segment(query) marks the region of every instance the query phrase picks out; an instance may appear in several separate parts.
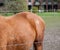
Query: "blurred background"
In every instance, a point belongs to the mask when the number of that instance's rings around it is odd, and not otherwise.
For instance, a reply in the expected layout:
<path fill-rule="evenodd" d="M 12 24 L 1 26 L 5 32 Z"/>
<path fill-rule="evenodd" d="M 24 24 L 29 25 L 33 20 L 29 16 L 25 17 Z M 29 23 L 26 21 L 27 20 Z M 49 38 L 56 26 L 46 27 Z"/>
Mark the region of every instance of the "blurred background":
<path fill-rule="evenodd" d="M 60 0 L 0 0 L 0 13 L 4 12 L 2 13 L 6 12 L 4 13 L 8 12 L 12 13 L 13 11 L 15 13 L 25 11 L 30 11 L 35 13 L 40 12 L 60 12 Z"/>
<path fill-rule="evenodd" d="M 0 0 L 0 15 L 6 16 L 7 17 L 20 12 L 28 11 L 34 13 L 35 13 L 43 18 L 45 22 L 46 26 L 46 28 L 44 36 L 43 49 L 44 50 L 60 50 L 60 0 Z"/>

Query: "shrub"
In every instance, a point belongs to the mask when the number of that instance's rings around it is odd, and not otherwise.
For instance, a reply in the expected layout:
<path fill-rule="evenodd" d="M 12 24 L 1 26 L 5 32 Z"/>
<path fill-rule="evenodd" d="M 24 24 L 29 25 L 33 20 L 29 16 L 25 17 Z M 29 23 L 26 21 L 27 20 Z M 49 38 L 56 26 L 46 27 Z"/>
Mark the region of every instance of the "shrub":
<path fill-rule="evenodd" d="M 4 0 L 4 6 L 0 7 L 0 14 L 3 15 L 7 15 L 5 16 L 11 15 L 15 13 L 24 11 L 28 11 L 28 7 L 26 1 L 27 0 Z M 7 14 L 7 12 L 8 12 L 8 13 Z"/>
<path fill-rule="evenodd" d="M 58 9 L 57 12 L 60 12 L 60 9 Z"/>
<path fill-rule="evenodd" d="M 33 13 L 37 13 L 38 11 L 38 7 L 32 7 L 32 11 Z"/>
<path fill-rule="evenodd" d="M 26 2 L 26 0 L 5 0 L 5 5 L 6 9 L 10 12 L 17 13 L 18 12 L 27 11 L 28 9 Z"/>

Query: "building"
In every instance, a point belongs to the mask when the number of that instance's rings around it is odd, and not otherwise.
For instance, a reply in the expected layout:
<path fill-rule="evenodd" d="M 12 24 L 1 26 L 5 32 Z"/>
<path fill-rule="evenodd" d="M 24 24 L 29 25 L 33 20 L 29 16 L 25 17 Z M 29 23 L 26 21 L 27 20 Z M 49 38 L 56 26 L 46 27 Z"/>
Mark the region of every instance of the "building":
<path fill-rule="evenodd" d="M 38 8 L 39 10 L 40 5 L 40 1 L 36 0 L 27 0 L 28 6 L 29 11 L 33 6 L 39 7 Z"/>
<path fill-rule="evenodd" d="M 29 11 L 32 7 L 33 6 L 35 6 L 39 8 L 37 9 L 42 9 L 50 11 L 54 11 L 55 10 L 60 9 L 60 0 L 27 0 L 28 2 L 28 7 Z"/>

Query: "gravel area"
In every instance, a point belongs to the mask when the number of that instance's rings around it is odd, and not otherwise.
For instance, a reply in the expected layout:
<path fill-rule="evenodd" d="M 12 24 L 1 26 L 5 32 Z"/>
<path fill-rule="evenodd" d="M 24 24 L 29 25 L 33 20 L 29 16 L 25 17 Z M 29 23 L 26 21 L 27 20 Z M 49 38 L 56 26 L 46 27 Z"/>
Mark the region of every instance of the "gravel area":
<path fill-rule="evenodd" d="M 60 27 L 58 26 L 54 27 L 46 28 L 44 37 L 43 50 L 60 50 Z"/>

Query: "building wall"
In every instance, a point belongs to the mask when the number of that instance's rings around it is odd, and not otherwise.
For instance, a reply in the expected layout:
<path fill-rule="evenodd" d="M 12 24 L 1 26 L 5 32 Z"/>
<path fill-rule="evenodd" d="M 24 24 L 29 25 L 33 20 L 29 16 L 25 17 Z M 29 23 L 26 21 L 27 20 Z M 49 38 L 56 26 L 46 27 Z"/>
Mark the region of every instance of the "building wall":
<path fill-rule="evenodd" d="M 46 10 L 51 9 L 52 10 L 56 9 L 60 9 L 60 1 L 59 3 L 53 0 L 39 0 L 40 2 L 39 1 L 40 5 L 37 6 L 41 6 L 42 4 L 42 7 L 45 5 Z M 31 0 L 32 5 L 34 5 L 35 0 Z M 29 6 L 29 4 L 28 0 L 27 0 L 28 4 Z M 45 3 L 44 4 L 44 2 L 45 2 Z M 54 4 L 54 2 L 55 2 L 55 3 Z M 57 4 L 56 5 L 56 3 L 57 3 Z"/>

